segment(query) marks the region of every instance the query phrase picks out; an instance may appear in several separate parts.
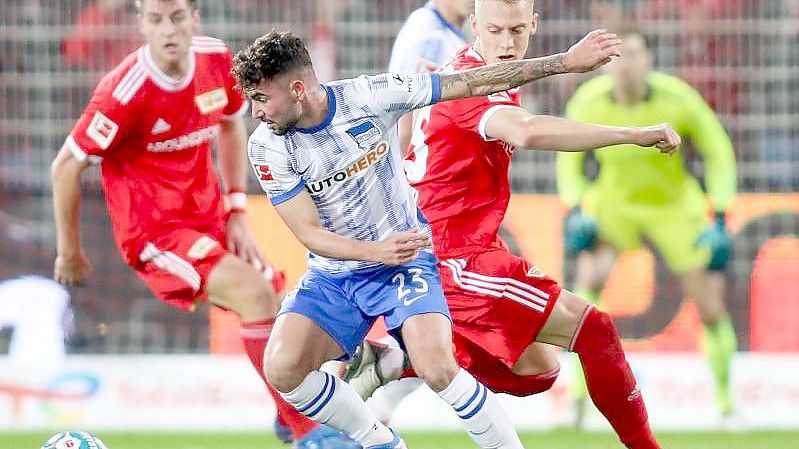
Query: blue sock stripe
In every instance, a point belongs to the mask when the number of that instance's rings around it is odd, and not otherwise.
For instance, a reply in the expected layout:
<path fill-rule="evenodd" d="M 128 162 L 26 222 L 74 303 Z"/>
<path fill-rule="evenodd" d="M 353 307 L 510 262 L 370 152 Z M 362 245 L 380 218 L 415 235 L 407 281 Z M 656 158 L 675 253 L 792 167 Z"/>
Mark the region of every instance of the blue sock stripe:
<path fill-rule="evenodd" d="M 321 391 L 315 398 L 305 405 L 301 407 L 296 407 L 299 412 L 305 414 L 306 410 L 314 406 L 326 393 L 330 382 L 330 378 L 328 377 L 327 373 L 322 373 L 326 375 L 325 382 Z"/>
<path fill-rule="evenodd" d="M 312 418 L 322 410 L 330 401 L 335 391 L 336 386 L 336 382 L 332 375 L 325 373 L 331 381 L 331 387 L 329 392 L 318 408 L 313 411 L 306 414 L 307 417 Z"/>
<path fill-rule="evenodd" d="M 472 411 L 465 415 L 458 415 L 465 420 L 470 418 L 480 411 L 487 400 L 487 396 L 488 392 L 486 387 L 480 384 L 483 393 L 481 398 L 479 402 L 472 410 Z"/>
<path fill-rule="evenodd" d="M 476 382 L 476 385 L 475 390 L 472 396 L 460 407 L 455 407 L 456 414 L 462 411 L 468 407 L 475 399 L 479 394 L 481 390 L 480 386 L 483 386 L 478 382 Z"/>

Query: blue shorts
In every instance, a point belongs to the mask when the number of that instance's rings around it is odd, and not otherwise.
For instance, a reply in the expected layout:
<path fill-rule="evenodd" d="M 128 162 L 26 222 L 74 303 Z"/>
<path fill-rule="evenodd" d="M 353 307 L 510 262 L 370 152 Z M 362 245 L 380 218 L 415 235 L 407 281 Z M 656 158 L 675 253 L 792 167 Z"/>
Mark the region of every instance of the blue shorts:
<path fill-rule="evenodd" d="M 334 338 L 350 358 L 377 318 L 383 315 L 390 334 L 402 344 L 400 329 L 404 321 L 410 316 L 428 313 L 441 313 L 451 320 L 441 284 L 436 257 L 428 252 L 422 252 L 416 260 L 407 264 L 396 266 L 382 266 L 343 273 L 329 273 L 313 269 L 309 270 L 301 279 L 297 287 L 287 294 L 279 314 L 291 312 L 300 314 L 312 320 Z"/>

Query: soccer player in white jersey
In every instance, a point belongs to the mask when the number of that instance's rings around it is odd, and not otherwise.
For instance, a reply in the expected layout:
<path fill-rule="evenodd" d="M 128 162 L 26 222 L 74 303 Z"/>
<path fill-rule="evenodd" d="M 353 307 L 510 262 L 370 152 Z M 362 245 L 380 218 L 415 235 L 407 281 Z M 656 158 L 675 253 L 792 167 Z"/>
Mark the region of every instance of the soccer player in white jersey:
<path fill-rule="evenodd" d="M 465 36 L 461 28 L 464 21 L 474 9 L 474 0 L 430 0 L 423 6 L 413 11 L 408 17 L 395 38 L 388 67 L 388 72 L 411 74 L 423 71 L 432 71 L 441 66 L 461 48 L 466 44 Z M 388 422 L 391 416 L 401 400 L 422 384 L 421 378 L 407 377 L 384 385 L 369 398 L 367 404 L 374 414 L 383 422 Z M 397 377 L 401 373 L 379 371 L 384 368 L 389 370 L 390 360 L 383 362 L 376 360 L 374 364 L 360 367 L 375 372 L 364 375 L 355 371 L 347 372 L 347 377 L 353 376 L 349 382 L 362 396 L 367 396 L 375 386 L 381 383 L 380 379 Z M 380 358 L 402 358 L 402 354 L 393 338 L 385 334 L 385 329 L 379 321 L 367 338 L 379 345 L 387 345 Z M 413 127 L 413 112 L 402 116 L 398 122 L 398 136 L 401 148 L 404 152 L 409 146 Z M 373 349 L 365 347 L 361 350 L 368 351 Z M 374 382 L 376 376 L 378 383 Z"/>
<path fill-rule="evenodd" d="M 474 7 L 474 0 L 430 0 L 424 6 L 413 11 L 408 17 L 398 33 L 393 44 L 388 69 L 389 73 L 416 73 L 422 71 L 432 71 L 439 67 L 461 47 L 466 43 L 461 26 Z M 404 152 L 408 147 L 412 132 L 412 114 L 406 114 L 399 121 L 399 143 Z"/>
<path fill-rule="evenodd" d="M 0 330 L 9 327 L 12 331 L 8 354 L 8 360 L 15 369 L 25 369 L 26 374 L 40 373 L 49 373 L 60 366 L 66 355 L 65 339 L 71 326 L 72 316 L 70 305 L 70 294 L 64 287 L 52 280 L 39 276 L 31 275 L 0 281 Z"/>
<path fill-rule="evenodd" d="M 252 116 L 262 122 L 250 138 L 248 154 L 261 186 L 288 227 L 309 250 L 309 269 L 283 304 L 266 350 L 266 377 L 288 402 L 312 419 L 342 430 L 368 449 L 405 449 L 405 443 L 371 414 L 358 394 L 341 380 L 318 369 L 323 362 L 351 355 L 377 317 L 384 316 L 389 331 L 404 344 L 417 374 L 453 408 L 470 435 L 482 448 L 522 448 L 521 442 L 493 393 L 457 365 L 453 356 L 451 323 L 431 246 L 430 227 L 416 205 L 413 193 L 404 175 L 395 127 L 397 119 L 407 111 L 437 102 L 503 91 L 552 74 L 589 71 L 606 63 L 616 56 L 620 41 L 616 35 L 599 30 L 589 34 L 566 52 L 542 58 L 503 62 L 474 69 L 445 73 L 387 74 L 319 84 L 303 41 L 289 33 L 268 32 L 235 56 L 233 72 L 247 96 L 253 101 Z"/>
<path fill-rule="evenodd" d="M 466 43 L 461 26 L 474 7 L 474 0 L 430 0 L 424 6 L 413 11 L 408 17 L 397 35 L 393 45 L 389 65 L 389 72 L 413 73 L 421 71 L 429 66 L 436 68 L 440 66 L 460 48 Z"/>

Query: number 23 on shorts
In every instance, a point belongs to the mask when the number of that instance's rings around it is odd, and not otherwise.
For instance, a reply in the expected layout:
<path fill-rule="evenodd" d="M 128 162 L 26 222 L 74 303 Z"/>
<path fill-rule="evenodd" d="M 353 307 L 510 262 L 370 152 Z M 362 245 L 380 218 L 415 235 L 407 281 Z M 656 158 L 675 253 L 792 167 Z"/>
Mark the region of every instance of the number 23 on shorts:
<path fill-rule="evenodd" d="M 423 269 L 419 268 L 410 268 L 396 273 L 391 279 L 393 284 L 397 286 L 397 299 L 402 302 L 404 306 L 409 306 L 418 300 L 426 296 L 429 290 L 429 286 L 426 280 L 422 277 Z"/>

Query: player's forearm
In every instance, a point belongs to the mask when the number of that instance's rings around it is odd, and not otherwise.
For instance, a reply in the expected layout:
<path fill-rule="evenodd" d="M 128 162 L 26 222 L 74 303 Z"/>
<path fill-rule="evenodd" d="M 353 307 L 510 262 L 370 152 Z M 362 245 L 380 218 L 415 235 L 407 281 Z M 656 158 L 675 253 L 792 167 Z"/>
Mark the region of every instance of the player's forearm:
<path fill-rule="evenodd" d="M 244 189 L 246 185 L 247 163 L 247 158 L 245 153 L 246 143 L 246 127 L 242 119 L 238 118 L 221 122 L 221 129 L 219 137 L 218 148 L 220 170 L 224 182 L 227 189 Z"/>
<path fill-rule="evenodd" d="M 537 58 L 495 63 L 481 67 L 450 73 L 444 73 L 440 74 L 441 92 L 441 101 L 456 99 L 465 97 L 486 95 L 507 90 L 548 76 L 570 72 L 564 62 L 565 53 Z"/>
<path fill-rule="evenodd" d="M 53 203 L 57 240 L 57 251 L 59 255 L 71 256 L 79 254 L 81 250 L 80 229 L 80 200 L 81 196 L 80 185 L 80 176 L 83 168 L 73 159 L 66 160 L 58 158 L 53 162 L 51 169 L 53 192 Z"/>
<path fill-rule="evenodd" d="M 321 228 L 315 228 L 317 229 L 307 230 L 301 234 L 297 234 L 298 239 L 313 253 L 321 256 L 345 260 L 354 260 L 372 262 L 379 262 L 374 257 L 374 253 L 372 250 L 372 242 L 363 241 L 341 236 Z"/>
<path fill-rule="evenodd" d="M 705 160 L 705 186 L 716 211 L 725 211 L 728 207 L 737 190 L 737 170 L 735 156 L 731 141 L 719 123 L 714 129 L 702 134 L 703 138 L 695 139 L 694 143 Z"/>
<path fill-rule="evenodd" d="M 519 134 L 522 138 L 521 147 L 533 150 L 550 150 L 571 152 L 588 150 L 613 145 L 638 142 L 638 131 L 632 128 L 598 125 L 578 122 L 563 118 L 551 116 L 535 115 L 526 119 L 523 128 Z"/>

